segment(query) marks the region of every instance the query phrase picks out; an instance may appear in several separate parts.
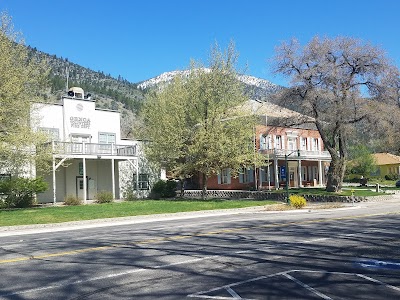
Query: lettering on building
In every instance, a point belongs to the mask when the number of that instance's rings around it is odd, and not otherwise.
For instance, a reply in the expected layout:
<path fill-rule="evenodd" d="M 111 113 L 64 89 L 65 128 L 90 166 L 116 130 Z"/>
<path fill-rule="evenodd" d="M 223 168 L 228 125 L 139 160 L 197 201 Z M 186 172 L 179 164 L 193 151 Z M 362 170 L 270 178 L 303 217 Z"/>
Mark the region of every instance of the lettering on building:
<path fill-rule="evenodd" d="M 70 119 L 70 123 L 72 128 L 83 128 L 90 129 L 90 122 L 91 124 L 90 118 L 80 117 L 75 117 L 71 116 Z"/>

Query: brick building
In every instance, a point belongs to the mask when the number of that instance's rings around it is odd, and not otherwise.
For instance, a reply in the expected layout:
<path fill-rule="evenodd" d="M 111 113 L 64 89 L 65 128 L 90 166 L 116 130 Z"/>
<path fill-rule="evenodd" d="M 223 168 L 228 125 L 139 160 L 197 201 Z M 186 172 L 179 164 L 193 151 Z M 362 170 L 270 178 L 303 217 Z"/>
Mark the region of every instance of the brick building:
<path fill-rule="evenodd" d="M 282 119 L 299 116 L 299 114 L 295 112 L 270 103 L 251 100 L 247 106 L 248 110 L 260 116 L 261 122 L 255 129 L 255 150 L 265 155 L 266 164 L 259 168 L 243 169 L 237 176 L 233 176 L 230 169 L 223 169 L 218 176 L 214 176 L 208 179 L 207 184 L 208 189 L 214 189 L 219 190 L 223 189 L 232 190 L 257 189 L 277 189 L 286 185 L 286 175 L 288 175 L 290 187 L 324 186 L 326 181 L 326 172 L 330 162 L 331 158 L 328 152 L 324 150 L 323 142 L 314 124 L 311 123 L 287 127 L 282 126 Z"/>

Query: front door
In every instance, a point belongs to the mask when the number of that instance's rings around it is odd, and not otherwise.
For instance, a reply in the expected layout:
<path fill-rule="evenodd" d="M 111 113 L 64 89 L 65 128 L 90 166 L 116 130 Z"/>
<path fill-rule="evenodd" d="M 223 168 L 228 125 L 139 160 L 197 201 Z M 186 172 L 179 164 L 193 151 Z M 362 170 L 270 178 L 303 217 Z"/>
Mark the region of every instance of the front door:
<path fill-rule="evenodd" d="M 83 176 L 77 176 L 76 179 L 76 194 L 77 198 L 82 199 L 84 199 L 84 185 Z M 86 194 L 87 200 L 89 197 L 89 191 L 88 178 L 86 175 Z"/>

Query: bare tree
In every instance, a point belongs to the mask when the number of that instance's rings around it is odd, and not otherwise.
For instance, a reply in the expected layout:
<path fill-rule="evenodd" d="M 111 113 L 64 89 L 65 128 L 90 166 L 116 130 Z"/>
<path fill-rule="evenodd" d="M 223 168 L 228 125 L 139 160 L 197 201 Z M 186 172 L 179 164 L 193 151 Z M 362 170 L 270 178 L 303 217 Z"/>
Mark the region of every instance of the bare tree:
<path fill-rule="evenodd" d="M 316 125 L 326 148 L 332 159 L 328 172 L 327 191 L 340 191 L 344 177 L 347 154 L 348 135 L 356 123 L 380 114 L 383 103 L 393 103 L 394 92 L 393 88 L 398 81 L 398 70 L 394 67 L 381 49 L 352 38 L 340 37 L 334 39 L 314 37 L 308 44 L 303 47 L 295 40 L 282 43 L 276 50 L 276 55 L 274 59 L 274 71 L 291 78 L 290 87 L 279 95 L 280 103 L 287 106 L 296 107 L 308 117 L 293 121 L 299 123 L 312 121 Z"/>

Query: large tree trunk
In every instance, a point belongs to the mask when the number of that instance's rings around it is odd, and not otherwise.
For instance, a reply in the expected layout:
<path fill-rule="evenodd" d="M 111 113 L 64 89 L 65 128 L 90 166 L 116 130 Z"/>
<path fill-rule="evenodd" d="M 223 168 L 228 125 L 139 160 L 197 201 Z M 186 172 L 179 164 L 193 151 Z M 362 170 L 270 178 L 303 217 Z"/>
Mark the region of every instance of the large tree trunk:
<path fill-rule="evenodd" d="M 327 182 L 326 191 L 331 192 L 340 192 L 342 188 L 342 185 L 345 173 L 345 159 L 334 155 L 332 155 L 332 161 L 331 161 L 327 176 Z"/>
<path fill-rule="evenodd" d="M 206 174 L 204 173 L 202 173 L 202 199 L 205 200 L 207 199 L 207 179 L 208 179 Z"/>

